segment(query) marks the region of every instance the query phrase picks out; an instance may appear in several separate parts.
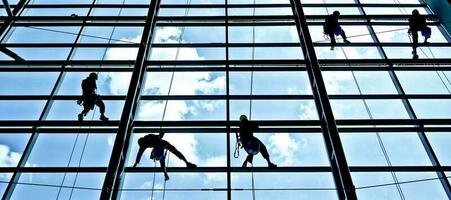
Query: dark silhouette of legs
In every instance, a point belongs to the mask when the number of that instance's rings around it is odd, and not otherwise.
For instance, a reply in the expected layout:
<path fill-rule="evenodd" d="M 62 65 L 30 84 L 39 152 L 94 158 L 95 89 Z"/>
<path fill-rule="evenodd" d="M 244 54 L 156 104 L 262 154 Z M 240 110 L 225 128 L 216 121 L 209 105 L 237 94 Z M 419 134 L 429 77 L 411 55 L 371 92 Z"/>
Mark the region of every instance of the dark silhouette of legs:
<path fill-rule="evenodd" d="M 242 167 L 247 167 L 247 164 L 248 162 L 251 163 L 253 162 L 253 155 L 252 154 L 248 154 L 248 155 L 244 161 L 242 165 Z"/>
<path fill-rule="evenodd" d="M 270 157 L 268 151 L 266 147 L 263 143 L 259 142 L 261 143 L 260 146 L 260 151 L 263 158 L 267 161 L 268 165 L 268 167 L 273 168 L 278 166 L 274 164 L 270 161 Z"/>
<path fill-rule="evenodd" d="M 83 108 L 84 108 L 82 112 L 78 115 L 78 119 L 79 121 L 83 121 L 83 119 L 87 114 L 92 109 L 93 105 L 91 102 L 85 100 L 83 103 Z"/>
<path fill-rule="evenodd" d="M 413 50 L 412 53 L 414 59 L 417 59 L 418 57 L 417 53 L 418 41 L 418 31 L 413 31 L 411 32 L 412 38 L 412 46 Z"/>
<path fill-rule="evenodd" d="M 105 105 L 102 99 L 97 95 L 93 96 L 87 97 L 82 97 L 84 110 L 78 115 L 78 119 L 79 121 L 83 121 L 83 119 L 87 114 L 91 110 L 92 110 L 95 105 L 99 107 L 100 113 L 100 120 L 104 121 L 108 121 L 109 120 L 105 115 Z"/>
<path fill-rule="evenodd" d="M 331 50 L 334 50 L 334 48 L 336 44 L 335 34 L 336 35 L 340 35 L 343 39 L 344 43 L 350 43 L 349 39 L 348 41 L 347 38 L 347 37 L 344 30 L 343 31 L 341 27 L 337 27 L 333 32 L 329 33 L 328 34 L 331 41 Z"/>
<path fill-rule="evenodd" d="M 180 159 L 184 161 L 188 168 L 193 168 L 197 167 L 196 165 L 187 161 L 183 154 L 179 151 L 172 145 L 166 141 L 162 140 L 164 141 L 162 141 L 165 148 L 166 149 L 175 155 Z"/>
<path fill-rule="evenodd" d="M 255 142 L 258 147 L 258 150 L 261 154 L 263 158 L 267 161 L 268 165 L 268 167 L 273 168 L 278 166 L 271 162 L 270 157 L 268 151 L 266 147 L 258 138 L 254 137 L 250 140 L 254 140 L 251 142 Z M 247 167 L 247 162 L 252 163 L 253 159 L 253 154 L 248 153 L 248 155 L 242 165 L 242 167 Z"/>
<path fill-rule="evenodd" d="M 331 41 L 331 50 L 334 50 L 335 44 L 336 46 L 335 34 L 332 32 L 328 34 Z"/>
<path fill-rule="evenodd" d="M 344 30 L 341 31 L 341 35 L 342 37 L 344 42 L 346 43 L 350 43 L 349 39 L 348 41 L 347 38 L 347 37 Z"/>
<path fill-rule="evenodd" d="M 160 166 L 163 170 L 165 178 L 165 181 L 168 181 L 170 179 L 168 175 L 165 163 L 165 159 L 164 158 L 160 160 Z"/>
<path fill-rule="evenodd" d="M 105 111 L 105 105 L 103 101 L 100 97 L 98 97 L 95 104 L 99 107 L 100 112 L 101 116 L 100 115 L 100 120 L 104 121 L 108 121 L 109 119 L 104 115 Z"/>

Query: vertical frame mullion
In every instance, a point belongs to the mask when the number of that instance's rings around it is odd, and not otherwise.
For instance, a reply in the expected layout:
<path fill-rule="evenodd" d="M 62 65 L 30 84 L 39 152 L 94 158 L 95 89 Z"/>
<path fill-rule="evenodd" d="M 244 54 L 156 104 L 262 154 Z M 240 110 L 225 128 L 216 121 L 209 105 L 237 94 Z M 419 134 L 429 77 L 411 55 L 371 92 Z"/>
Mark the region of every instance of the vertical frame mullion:
<path fill-rule="evenodd" d="M 231 136 L 231 132 L 230 109 L 230 74 L 229 51 L 229 23 L 228 25 L 229 20 L 228 9 L 229 7 L 228 0 L 225 0 L 225 49 L 226 47 L 225 54 L 226 64 L 225 68 L 226 72 L 226 123 L 226 147 L 227 153 L 226 151 L 227 159 L 227 199 L 230 200 L 232 199 L 231 188 L 231 153 L 230 144 L 231 146 Z"/>
<path fill-rule="evenodd" d="M 402 97 L 402 101 L 405 108 L 410 118 L 415 120 L 418 119 L 410 102 L 406 97 L 406 94 L 402 87 L 402 86 L 395 72 L 394 64 L 390 62 L 387 55 L 383 49 L 380 41 L 377 36 L 375 31 L 371 24 L 368 25 L 370 34 L 377 44 L 379 50 L 382 54 L 384 58 L 383 58 L 389 66 L 390 69 L 387 71 L 389 74 L 394 84 L 397 91 Z M 433 150 L 432 146 L 429 141 L 424 131 L 419 131 L 421 132 L 417 132 L 419 138 L 433 166 L 438 167 L 438 171 L 436 171 L 437 175 L 440 179 L 440 181 L 449 199 L 451 199 L 451 187 L 446 175 L 442 167 L 441 166 L 439 161 Z M 360 11 L 365 15 L 366 14 L 359 0 L 354 0 L 359 6 Z M 427 8 L 428 14 L 432 14 Z M 420 129 L 424 127 L 423 125 L 420 125 Z M 367 21 L 370 22 L 370 20 Z"/>
<path fill-rule="evenodd" d="M 132 130 L 133 120 L 136 112 L 136 108 L 139 101 L 140 94 L 144 79 L 147 57 L 151 46 L 150 42 L 152 41 L 154 28 L 156 25 L 157 16 L 160 5 L 160 0 L 152 0 L 149 7 L 143 32 L 133 70 L 128 91 L 124 105 L 115 141 L 113 147 L 111 157 L 109 162 L 102 189 L 100 199 L 117 199 L 118 192 L 114 191 L 120 183 L 124 171 L 125 161 Z"/>
<path fill-rule="evenodd" d="M 349 168 L 346 159 L 338 131 L 336 123 L 322 76 L 320 68 L 305 16 L 303 11 L 302 5 L 300 0 L 290 0 L 291 6 L 296 24 L 301 45 L 304 55 L 307 70 L 317 110 L 321 123 L 322 132 L 327 150 L 338 195 L 340 199 L 346 199 L 353 200 L 357 199 Z"/>
<path fill-rule="evenodd" d="M 10 199 L 18 182 L 20 178 L 21 173 L 19 171 L 20 167 L 25 167 L 27 161 L 32 151 L 37 139 L 39 135 L 39 130 L 38 132 L 39 127 L 35 126 L 31 130 L 31 134 L 30 138 L 27 143 L 23 153 L 20 159 L 15 172 L 14 172 L 12 177 L 6 188 L 2 199 Z M 62 82 L 65 76 L 65 72 L 64 70 L 66 65 L 61 66 L 61 71 L 50 94 L 49 98 L 44 106 L 43 110 L 38 120 L 40 124 L 44 120 L 45 120 L 53 104 L 53 99 L 57 92 L 58 92 Z M 75 46 L 79 39 L 83 30 L 84 24 L 87 22 L 84 19 L 83 22 L 71 48 L 66 59 L 66 63 L 71 60 L 72 55 L 75 51 Z M 19 3 L 22 7 L 16 7 L 13 12 L 15 15 L 22 11 L 26 3 L 25 1 Z M 93 1 L 87 15 L 91 13 L 94 4 L 95 4 L 96 0 Z"/>

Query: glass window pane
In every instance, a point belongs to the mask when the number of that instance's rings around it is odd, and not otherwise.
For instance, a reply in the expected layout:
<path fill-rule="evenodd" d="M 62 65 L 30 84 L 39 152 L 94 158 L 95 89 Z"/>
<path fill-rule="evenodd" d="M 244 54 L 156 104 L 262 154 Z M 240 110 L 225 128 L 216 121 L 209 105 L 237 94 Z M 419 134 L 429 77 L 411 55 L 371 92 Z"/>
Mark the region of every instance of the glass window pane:
<path fill-rule="evenodd" d="M 295 166 L 330 166 L 323 137 L 320 133 L 261 133 L 257 130 L 254 135 L 266 146 L 272 162 L 276 164 L 280 167 Z M 239 148 L 240 154 L 239 158 L 231 157 L 232 164 L 230 165 L 237 167 L 241 166 L 247 156 L 247 152 Z M 254 156 L 253 163 L 255 167 L 266 167 L 267 163 L 260 153 Z M 231 155 L 233 155 L 235 150 L 235 142 L 230 145 Z M 232 141 L 234 141 L 235 135 L 231 134 Z"/>
<path fill-rule="evenodd" d="M 408 114 L 402 101 L 403 100 L 366 100 L 366 102 L 370 111 L 372 119 L 408 119 L 410 118 Z"/>
<path fill-rule="evenodd" d="M 424 118 L 422 119 L 433 118 L 451 118 L 451 112 L 449 112 L 451 109 L 451 100 L 447 99 L 412 99 L 408 101 L 410 101 L 415 112 L 418 118 Z"/>
<path fill-rule="evenodd" d="M 15 27 L 9 32 L 5 43 L 73 43 L 75 40 L 79 31 L 80 27 Z"/>
<path fill-rule="evenodd" d="M 19 182 L 31 184 L 41 184 L 54 185 L 57 187 L 52 187 L 35 185 L 30 185 L 20 184 L 16 185 L 15 189 L 12 195 L 11 199 L 37 199 L 41 200 L 47 199 L 60 198 L 67 199 L 71 198 L 76 199 L 99 199 L 101 190 L 74 189 L 69 187 L 75 187 L 101 189 L 104 178 L 104 174 L 94 173 L 78 173 L 80 174 L 71 173 L 67 174 L 63 173 L 23 173 L 20 177 Z M 62 185 L 67 187 L 64 188 L 58 187 Z"/>
<path fill-rule="evenodd" d="M 377 71 L 373 72 L 355 71 L 354 73 L 357 81 L 361 90 L 362 94 L 397 94 L 397 91 L 390 76 L 387 71 L 386 73 L 382 71 L 378 72 Z"/>
<path fill-rule="evenodd" d="M 55 72 L 25 72 L 27 73 L 21 72 L 2 72 L 0 75 L 0 94 L 3 95 L 50 95 L 55 83 L 59 73 Z"/>
<path fill-rule="evenodd" d="M 154 121 L 159 121 L 194 120 L 225 120 L 225 100 L 169 100 L 166 106 L 166 101 L 163 100 L 159 101 L 142 100 L 140 103 L 138 110 L 137 119 L 139 120 Z"/>
<path fill-rule="evenodd" d="M 331 173 L 254 173 L 255 188 L 260 190 L 255 191 L 255 199 L 277 199 L 281 197 L 285 199 L 307 199 L 311 198 L 316 199 L 322 199 L 326 200 L 338 199 L 334 184 L 333 178 Z M 252 189 L 252 175 L 249 173 L 234 173 L 232 176 L 232 188 L 243 189 L 248 189 L 246 190 L 232 192 L 232 199 L 252 199 L 253 197 L 251 189 Z M 298 191 L 294 190 L 289 190 L 289 188 L 326 188 L 326 190 L 307 190 Z M 276 190 L 278 189 L 284 189 L 282 190 Z"/>
<path fill-rule="evenodd" d="M 124 191 L 121 192 L 121 199 L 163 199 L 163 193 L 162 189 L 164 188 L 168 191 L 164 191 L 165 199 L 203 199 L 201 200 L 214 199 L 223 200 L 227 199 L 225 191 L 201 191 L 196 189 L 205 188 L 211 189 L 216 188 L 226 188 L 226 173 L 169 173 L 170 180 L 165 183 L 163 173 L 126 173 L 123 186 L 122 187 Z M 193 191 L 184 192 L 173 191 L 170 189 L 193 189 Z M 148 189 L 146 190 L 136 191 L 136 189 Z M 155 174 L 155 182 L 152 181 Z M 152 188 L 156 189 L 152 192 Z"/>
<path fill-rule="evenodd" d="M 78 114 L 83 110 L 83 106 L 77 104 L 76 100 L 68 101 L 70 100 L 57 100 L 59 101 L 54 101 L 47 116 L 47 120 L 78 120 Z M 110 120 L 118 120 L 120 119 L 123 108 L 124 101 L 117 101 L 103 100 L 106 109 L 105 114 Z M 93 110 L 90 111 L 84 118 L 84 120 L 99 120 L 100 113 L 98 106 L 94 106 Z"/>
<path fill-rule="evenodd" d="M 238 120 L 239 116 L 243 114 L 247 115 L 254 120 L 314 120 L 318 119 L 316 108 L 314 102 L 311 100 L 252 100 L 252 116 L 249 115 L 250 110 L 250 106 L 251 102 L 248 100 L 231 100 L 231 120 Z"/>
<path fill-rule="evenodd" d="M 364 104 L 362 100 L 331 100 L 331 105 L 334 115 L 336 119 L 369 119 L 368 111 L 366 109 Z"/>
<path fill-rule="evenodd" d="M 426 179 L 435 179 L 435 180 L 415 182 L 411 184 L 401 184 L 401 188 L 406 199 L 413 199 L 417 200 L 424 199 L 442 199 L 444 200 L 448 198 L 441 183 L 437 178 L 437 174 L 434 172 L 397 172 L 396 174 L 398 181 L 402 182 Z"/>
<path fill-rule="evenodd" d="M 24 101 L 14 100 L 0 100 L 0 120 L 38 120 L 45 105 L 46 101 L 40 100 L 28 100 Z"/>
<path fill-rule="evenodd" d="M 343 146 L 348 164 L 350 166 L 386 166 L 387 162 L 382 151 L 381 147 L 376 134 L 372 133 L 347 133 L 345 134 L 341 133 L 340 136 Z"/>
<path fill-rule="evenodd" d="M 394 183 L 394 181 L 392 174 L 388 172 L 370 172 L 372 173 L 364 172 L 355 172 L 350 175 L 352 175 L 353 183 L 355 184 L 356 188 L 369 186 Z M 393 185 L 389 185 L 382 187 L 375 187 L 359 189 L 356 189 L 357 197 L 360 199 L 386 199 L 401 200 L 401 196 L 397 189 L 396 185 L 394 184 Z"/>
<path fill-rule="evenodd" d="M 225 95 L 226 87 L 225 72 L 151 72 L 147 74 L 146 79 L 146 83 L 144 88 L 143 95 L 212 95 Z M 169 88 L 171 89 L 169 94 Z"/>
<path fill-rule="evenodd" d="M 49 134 L 41 133 L 38 138 L 27 161 L 31 166 L 42 167 L 106 167 L 109 162 L 111 151 L 115 136 L 114 134 L 88 134 L 84 133 L 76 134 L 65 133 L 55 134 L 53 133 Z"/>
<path fill-rule="evenodd" d="M 401 84 L 406 94 L 450 94 L 443 82 L 447 80 L 447 76 L 441 72 L 435 71 L 398 71 L 396 73 Z"/>
<path fill-rule="evenodd" d="M 98 79 L 96 83 L 97 87 L 97 93 L 100 95 L 126 95 L 130 81 L 132 72 L 96 72 L 98 75 Z M 84 79 L 89 76 L 90 72 L 69 72 L 65 74 L 60 87 L 58 91 L 58 95 L 81 95 L 82 93 L 81 84 Z"/>
<path fill-rule="evenodd" d="M 449 152 L 451 152 L 451 133 L 447 132 L 428 132 L 430 133 L 426 133 L 434 152 L 438 159 L 440 164 L 443 166 L 451 166 L 451 157 L 449 156 Z"/>
<path fill-rule="evenodd" d="M 20 47 L 22 48 L 10 48 L 8 49 L 15 53 L 20 57 L 25 60 L 57 60 L 61 61 L 62 60 L 66 60 L 69 55 L 69 53 L 71 48 L 24 48 Z"/>
<path fill-rule="evenodd" d="M 297 95 L 312 94 L 310 85 L 308 77 L 306 72 L 281 72 L 276 71 L 272 72 L 230 72 L 230 93 L 234 95 L 251 95 L 251 77 L 253 78 L 252 83 L 252 95 Z"/>

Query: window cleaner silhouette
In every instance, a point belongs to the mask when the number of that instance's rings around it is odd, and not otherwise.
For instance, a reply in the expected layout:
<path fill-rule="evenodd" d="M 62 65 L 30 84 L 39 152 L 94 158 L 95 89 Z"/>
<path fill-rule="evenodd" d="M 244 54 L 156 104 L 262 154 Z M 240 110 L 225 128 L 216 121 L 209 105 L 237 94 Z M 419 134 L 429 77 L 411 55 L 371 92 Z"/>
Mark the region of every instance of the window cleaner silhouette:
<path fill-rule="evenodd" d="M 88 77 L 82 81 L 81 88 L 82 86 L 82 95 L 78 101 L 77 99 L 78 104 L 83 106 L 84 107 L 83 111 L 79 114 L 78 115 L 78 119 L 79 121 L 83 121 L 83 119 L 87 114 L 90 110 L 93 110 L 95 105 L 99 106 L 100 114 L 100 120 L 104 121 L 108 121 L 108 119 L 105 115 L 105 105 L 103 101 L 100 97 L 101 96 L 96 93 L 97 85 L 96 87 L 96 82 L 98 77 L 96 73 L 90 73 Z"/>
<path fill-rule="evenodd" d="M 412 54 L 414 59 L 418 59 L 417 49 L 418 45 L 418 31 L 422 31 L 421 32 L 424 37 L 424 43 L 427 43 L 427 41 L 431 36 L 431 28 L 426 26 L 426 20 L 424 16 L 420 15 L 418 10 L 416 9 L 412 11 L 412 15 L 409 18 L 409 28 L 408 32 L 412 37 L 412 47 L 413 49 Z"/>
<path fill-rule="evenodd" d="M 325 20 L 325 22 L 323 26 L 323 33 L 329 37 L 331 41 L 331 50 L 334 50 L 334 48 L 336 44 L 335 36 L 337 36 L 341 35 L 342 38 L 345 43 L 350 43 L 349 39 L 348 41 L 345 32 L 341 27 L 338 22 L 338 19 L 340 15 L 340 12 L 338 11 L 334 11 L 333 14 L 327 16 Z"/>
<path fill-rule="evenodd" d="M 248 154 L 248 155 L 242 165 L 242 167 L 247 167 L 247 162 L 252 163 L 253 161 L 253 156 L 258 154 L 260 152 L 263 157 L 267 162 L 268 163 L 268 167 L 273 168 L 277 167 L 278 166 L 270 161 L 270 157 L 266 147 L 259 139 L 253 136 L 253 131 L 257 130 L 259 127 L 248 120 L 246 115 L 241 115 L 240 118 L 239 136 L 237 132 L 237 139 L 238 147 L 241 146 Z"/>
<path fill-rule="evenodd" d="M 188 168 L 196 168 L 197 166 L 192 163 L 187 161 L 183 154 L 180 152 L 172 145 L 168 142 L 162 139 L 164 135 L 164 132 L 160 132 L 159 135 L 151 134 L 146 135 L 138 139 L 139 149 L 137 154 L 135 163 L 134 163 L 133 167 L 136 167 L 139 163 L 144 152 L 148 148 L 153 148 L 150 157 L 155 162 L 157 159 L 160 163 L 160 165 L 164 172 L 166 182 L 170 177 L 168 176 L 165 162 L 165 158 L 168 150 L 169 151 L 176 155 L 179 159 L 183 160 Z"/>

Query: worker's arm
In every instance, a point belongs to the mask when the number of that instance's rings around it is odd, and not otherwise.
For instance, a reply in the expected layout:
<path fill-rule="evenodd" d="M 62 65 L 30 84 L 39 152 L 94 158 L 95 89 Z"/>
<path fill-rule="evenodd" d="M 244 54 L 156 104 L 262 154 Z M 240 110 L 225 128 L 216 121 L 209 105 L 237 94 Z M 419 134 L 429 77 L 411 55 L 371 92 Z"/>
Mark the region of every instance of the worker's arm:
<path fill-rule="evenodd" d="M 146 148 L 145 147 L 141 147 L 141 145 L 137 154 L 135 164 L 134 163 L 133 167 L 136 167 L 138 163 L 139 163 L 142 156 Z"/>

